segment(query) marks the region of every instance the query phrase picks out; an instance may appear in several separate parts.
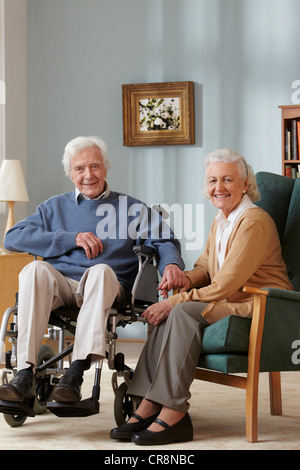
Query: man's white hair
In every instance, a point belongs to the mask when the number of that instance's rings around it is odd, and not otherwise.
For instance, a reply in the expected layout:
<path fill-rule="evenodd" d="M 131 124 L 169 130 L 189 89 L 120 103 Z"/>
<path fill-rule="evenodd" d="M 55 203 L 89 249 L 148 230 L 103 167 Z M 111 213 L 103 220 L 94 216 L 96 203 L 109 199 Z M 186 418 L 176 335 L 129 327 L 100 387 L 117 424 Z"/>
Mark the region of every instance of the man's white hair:
<path fill-rule="evenodd" d="M 87 148 L 90 148 L 95 146 L 99 148 L 103 159 L 103 163 L 107 172 L 110 167 L 110 161 L 108 157 L 106 144 L 103 140 L 96 136 L 79 136 L 70 141 L 66 146 L 65 149 L 62 161 L 66 175 L 70 177 L 70 168 L 71 158 L 80 153 Z"/>

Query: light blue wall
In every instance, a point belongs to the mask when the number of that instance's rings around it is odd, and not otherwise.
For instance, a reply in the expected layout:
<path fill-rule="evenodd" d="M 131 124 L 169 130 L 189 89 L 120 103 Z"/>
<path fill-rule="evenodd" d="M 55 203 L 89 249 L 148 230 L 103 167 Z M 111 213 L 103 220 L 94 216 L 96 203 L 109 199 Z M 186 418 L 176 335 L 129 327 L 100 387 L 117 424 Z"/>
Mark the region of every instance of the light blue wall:
<path fill-rule="evenodd" d="M 206 153 L 220 147 L 231 147 L 243 154 L 252 165 L 255 171 L 264 170 L 281 173 L 280 104 L 291 104 L 292 82 L 300 77 L 299 47 L 300 41 L 300 0 L 28 0 L 28 162 L 27 175 L 30 198 L 28 211 L 32 212 L 40 201 L 54 194 L 67 191 L 72 188 L 63 173 L 60 161 L 65 144 L 74 136 L 97 134 L 106 140 L 112 163 L 109 178 L 111 188 L 127 192 L 149 203 L 163 202 L 167 204 L 204 204 L 204 222 L 200 228 L 206 237 L 216 210 L 201 195 L 203 175 L 203 159 Z M 122 113 L 121 84 L 189 80 L 195 81 L 196 127 L 196 144 L 192 146 L 149 148 L 131 148 L 122 146 Z M 187 251 L 183 244 L 183 252 L 188 268 L 192 265 L 199 251 Z"/>

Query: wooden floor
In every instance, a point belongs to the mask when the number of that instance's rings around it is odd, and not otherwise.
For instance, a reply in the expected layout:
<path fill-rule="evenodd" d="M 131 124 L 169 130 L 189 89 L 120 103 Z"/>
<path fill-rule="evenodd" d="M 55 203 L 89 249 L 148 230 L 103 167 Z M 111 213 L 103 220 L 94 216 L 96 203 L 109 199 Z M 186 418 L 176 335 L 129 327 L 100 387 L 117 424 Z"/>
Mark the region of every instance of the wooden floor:
<path fill-rule="evenodd" d="M 190 413 L 194 427 L 194 441 L 182 444 L 172 444 L 162 447 L 151 447 L 146 449 L 154 449 L 173 451 L 222 450 L 300 450 L 300 373 L 282 373 L 283 416 L 273 416 L 269 415 L 268 392 L 268 374 L 261 374 L 259 392 L 259 442 L 254 444 L 247 443 L 245 436 L 245 391 L 198 381 L 193 382 L 191 390 Z M 49 412 L 33 418 L 28 418 L 22 426 L 15 428 L 9 427 L 1 414 L 0 419 L 0 450 L 112 450 L 116 452 L 127 450 L 131 452 L 141 451 L 146 448 L 130 443 L 114 441 L 109 438 L 110 429 L 115 427 L 113 410 L 114 396 L 111 385 L 111 372 L 105 363 L 101 380 L 100 413 L 87 418 L 59 418 Z M 118 342 L 118 349 L 125 353 L 126 363 L 134 366 L 138 357 L 143 344 L 138 342 Z M 82 390 L 85 399 L 90 395 L 95 371 L 91 370 L 86 373 Z"/>

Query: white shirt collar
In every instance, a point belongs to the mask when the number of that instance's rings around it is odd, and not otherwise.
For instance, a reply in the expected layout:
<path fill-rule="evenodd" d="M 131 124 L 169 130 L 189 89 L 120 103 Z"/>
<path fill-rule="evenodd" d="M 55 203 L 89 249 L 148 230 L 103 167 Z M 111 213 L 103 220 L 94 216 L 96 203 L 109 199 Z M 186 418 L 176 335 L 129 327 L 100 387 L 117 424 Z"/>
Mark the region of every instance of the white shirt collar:
<path fill-rule="evenodd" d="M 245 211 L 252 208 L 256 208 L 257 206 L 253 204 L 253 203 L 247 194 L 245 194 L 242 199 L 240 203 L 238 205 L 229 215 L 227 219 L 225 217 L 221 209 L 216 216 L 217 221 L 226 221 L 226 220 L 230 222 L 234 225 L 241 216 Z"/>
<path fill-rule="evenodd" d="M 110 189 L 106 181 L 104 192 L 98 196 L 95 200 L 98 200 L 107 198 L 110 193 Z M 80 192 L 76 186 L 75 191 L 75 199 L 78 205 L 78 201 L 81 197 L 81 199 L 90 200 L 90 198 L 89 198 Z"/>

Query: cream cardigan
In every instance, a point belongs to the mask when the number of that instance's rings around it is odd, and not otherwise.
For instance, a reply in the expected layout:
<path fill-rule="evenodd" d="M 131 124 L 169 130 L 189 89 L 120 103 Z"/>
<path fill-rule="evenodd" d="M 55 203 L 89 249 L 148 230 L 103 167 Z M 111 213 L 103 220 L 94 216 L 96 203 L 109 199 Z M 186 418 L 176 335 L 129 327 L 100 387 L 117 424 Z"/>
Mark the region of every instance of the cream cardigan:
<path fill-rule="evenodd" d="M 234 227 L 228 241 L 224 262 L 220 270 L 217 269 L 216 239 L 217 221 L 213 222 L 204 251 L 194 265 L 194 269 L 185 273 L 191 282 L 191 291 L 174 295 L 169 298 L 173 307 L 179 303 L 191 301 L 200 301 L 210 303 L 202 313 L 209 323 L 213 323 L 230 314 L 251 317 L 253 306 L 253 297 L 248 294 L 242 292 L 243 286 L 260 287 L 269 287 L 294 290 L 288 278 L 286 267 L 281 255 L 281 247 L 277 230 L 273 219 L 263 210 L 259 208 L 247 210 L 242 216 Z"/>

